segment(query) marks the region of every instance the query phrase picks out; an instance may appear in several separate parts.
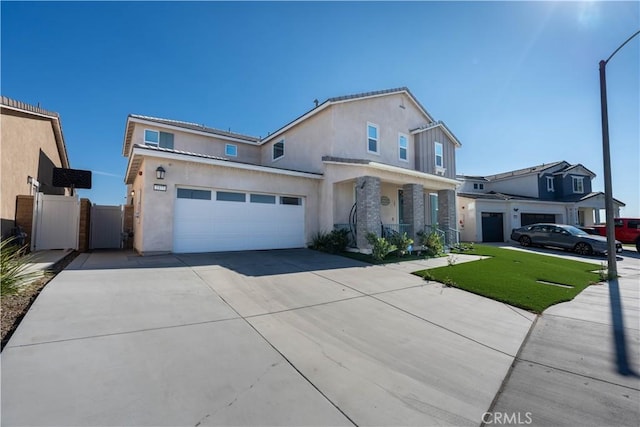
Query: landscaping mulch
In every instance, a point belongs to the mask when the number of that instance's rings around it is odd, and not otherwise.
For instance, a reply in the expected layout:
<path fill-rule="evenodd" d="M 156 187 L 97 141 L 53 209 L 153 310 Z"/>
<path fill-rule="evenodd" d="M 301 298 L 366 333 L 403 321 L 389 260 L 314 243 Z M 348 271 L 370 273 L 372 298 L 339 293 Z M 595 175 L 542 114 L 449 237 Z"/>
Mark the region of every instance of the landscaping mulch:
<path fill-rule="evenodd" d="M 20 322 L 44 287 L 76 257 L 79 253 L 74 251 L 58 262 L 45 272 L 43 277 L 37 279 L 33 282 L 25 287 L 16 295 L 3 296 L 0 302 L 1 350 L 3 349 Z"/>

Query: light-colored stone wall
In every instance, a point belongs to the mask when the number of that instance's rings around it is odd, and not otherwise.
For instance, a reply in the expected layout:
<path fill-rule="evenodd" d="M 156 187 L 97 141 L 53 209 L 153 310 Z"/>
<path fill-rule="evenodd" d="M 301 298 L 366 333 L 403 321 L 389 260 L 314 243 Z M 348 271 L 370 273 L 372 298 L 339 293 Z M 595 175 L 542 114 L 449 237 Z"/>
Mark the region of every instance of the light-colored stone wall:
<path fill-rule="evenodd" d="M 3 108 L 0 117 L 0 178 L 1 191 L 0 214 L 3 223 L 7 221 L 15 221 L 16 195 L 30 195 L 31 187 L 27 180 L 29 175 L 37 179 L 41 149 L 56 167 L 62 167 L 62 162 L 59 154 L 51 121 L 48 119 L 30 115 Z M 48 178 L 49 185 L 51 177 Z"/>

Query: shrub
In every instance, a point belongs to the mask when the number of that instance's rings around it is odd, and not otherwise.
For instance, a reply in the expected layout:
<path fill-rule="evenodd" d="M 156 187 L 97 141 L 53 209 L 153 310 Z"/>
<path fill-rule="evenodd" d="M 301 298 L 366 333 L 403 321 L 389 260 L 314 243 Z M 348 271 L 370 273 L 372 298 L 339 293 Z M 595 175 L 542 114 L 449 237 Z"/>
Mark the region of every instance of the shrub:
<path fill-rule="evenodd" d="M 40 272 L 25 272 L 27 265 L 33 258 L 31 255 L 25 255 L 26 250 L 26 246 L 21 247 L 15 244 L 15 238 L 8 238 L 0 242 L 0 296 L 13 295 L 19 292 L 21 285 L 25 284 L 30 280 L 38 276 Z"/>
<path fill-rule="evenodd" d="M 413 239 L 409 238 L 406 232 L 402 233 L 402 234 L 398 233 L 394 234 L 388 239 L 389 243 L 390 243 L 396 247 L 399 256 L 404 256 L 407 252 L 409 247 L 414 243 Z"/>
<path fill-rule="evenodd" d="M 438 233 L 434 232 L 427 234 L 423 232 L 419 232 L 418 234 L 420 238 L 420 243 L 424 248 L 428 256 L 436 256 L 441 255 L 444 251 L 444 246 L 441 238 Z"/>
<path fill-rule="evenodd" d="M 379 236 L 372 232 L 369 232 L 366 236 L 367 241 L 372 245 L 372 256 L 376 261 L 381 261 L 390 253 L 396 250 L 396 246 L 392 244 L 384 238 Z"/>
<path fill-rule="evenodd" d="M 314 235 L 312 239 L 311 248 L 317 250 L 330 253 L 338 253 L 344 251 L 348 244 L 348 236 L 349 230 L 345 229 L 335 229 L 330 232 L 319 232 Z"/>

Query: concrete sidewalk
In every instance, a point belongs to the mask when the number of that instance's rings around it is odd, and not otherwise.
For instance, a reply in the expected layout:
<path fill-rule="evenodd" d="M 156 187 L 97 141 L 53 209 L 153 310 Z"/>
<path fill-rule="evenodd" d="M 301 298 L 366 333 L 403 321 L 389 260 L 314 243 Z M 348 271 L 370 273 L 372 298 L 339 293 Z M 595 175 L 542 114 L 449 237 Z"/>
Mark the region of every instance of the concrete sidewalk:
<path fill-rule="evenodd" d="M 517 420 L 528 421 L 534 426 L 639 426 L 640 419 L 640 261 L 634 252 L 626 252 L 619 258 L 618 271 L 623 276 L 604 285 L 590 286 L 573 300 L 549 308 L 540 316 L 518 358 L 507 382 L 486 421 L 508 417 L 516 422 L 503 424 L 517 424 Z"/>
<path fill-rule="evenodd" d="M 533 314 L 469 293 L 426 281 L 390 266 L 372 266 L 345 258 L 306 250 L 293 250 L 150 257 L 139 257 L 123 252 L 82 254 L 44 289 L 2 353 L 2 425 L 174 425 L 479 425 L 504 380 L 535 318 Z"/>

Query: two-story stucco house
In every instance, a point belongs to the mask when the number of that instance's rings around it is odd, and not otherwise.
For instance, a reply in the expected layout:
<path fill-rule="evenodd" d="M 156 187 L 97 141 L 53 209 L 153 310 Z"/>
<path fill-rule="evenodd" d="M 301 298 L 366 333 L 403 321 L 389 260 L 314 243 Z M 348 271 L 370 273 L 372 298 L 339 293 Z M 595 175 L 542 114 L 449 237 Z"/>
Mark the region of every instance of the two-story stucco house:
<path fill-rule="evenodd" d="M 129 159 L 125 179 L 129 195 L 128 203 L 134 205 L 134 248 L 141 253 L 174 252 L 197 252 L 305 247 L 316 233 L 328 231 L 336 227 L 350 227 L 355 245 L 362 250 L 367 250 L 366 232 L 381 234 L 382 225 L 414 235 L 429 225 L 438 223 L 440 228 L 456 228 L 455 191 L 456 187 L 455 150 L 461 144 L 443 122 L 436 122 L 406 87 L 329 99 L 264 138 L 222 131 L 192 123 L 129 114 L 126 124 L 123 155 Z"/>
<path fill-rule="evenodd" d="M 17 101 L 3 96 L 0 100 L 0 112 L 1 150 L 1 195 L 0 199 L 1 233 L 3 238 L 12 234 L 16 221 L 17 197 L 26 195 L 28 196 L 40 192 L 44 194 L 65 195 L 68 190 L 53 186 L 53 168 L 69 168 L 69 162 L 59 115 L 36 106 Z M 31 229 L 31 223 L 26 228 Z"/>
<path fill-rule="evenodd" d="M 500 242 L 508 240 L 511 229 L 539 222 L 554 223 L 588 226 L 600 222 L 600 210 L 604 208 L 604 192 L 592 192 L 592 180 L 596 175 L 581 164 L 571 164 L 565 161 L 550 163 L 488 176 L 457 176 L 463 182 L 458 190 L 457 199 L 460 238 L 465 241 Z M 614 199 L 616 211 L 625 204 Z"/>

